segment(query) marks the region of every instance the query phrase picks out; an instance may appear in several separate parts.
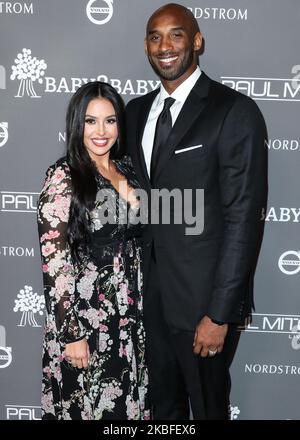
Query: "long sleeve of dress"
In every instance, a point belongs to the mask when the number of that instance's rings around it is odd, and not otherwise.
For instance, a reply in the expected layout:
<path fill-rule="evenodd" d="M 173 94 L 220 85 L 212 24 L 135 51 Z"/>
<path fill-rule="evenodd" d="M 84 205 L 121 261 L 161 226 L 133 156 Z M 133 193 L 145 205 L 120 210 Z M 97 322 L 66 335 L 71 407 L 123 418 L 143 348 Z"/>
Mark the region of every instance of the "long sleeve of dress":
<path fill-rule="evenodd" d="M 97 276 L 92 263 L 90 263 L 78 273 L 73 266 L 67 241 L 67 229 L 71 197 L 71 181 L 70 172 L 66 162 L 61 162 L 49 168 L 42 192 L 40 196 L 38 208 L 38 224 L 41 252 L 44 287 L 44 292 L 48 317 L 48 324 L 53 326 L 52 331 L 57 334 L 59 340 L 64 343 L 74 342 L 88 336 L 90 327 L 96 325 L 95 318 L 91 312 L 90 301 L 93 289 L 93 284 Z"/>

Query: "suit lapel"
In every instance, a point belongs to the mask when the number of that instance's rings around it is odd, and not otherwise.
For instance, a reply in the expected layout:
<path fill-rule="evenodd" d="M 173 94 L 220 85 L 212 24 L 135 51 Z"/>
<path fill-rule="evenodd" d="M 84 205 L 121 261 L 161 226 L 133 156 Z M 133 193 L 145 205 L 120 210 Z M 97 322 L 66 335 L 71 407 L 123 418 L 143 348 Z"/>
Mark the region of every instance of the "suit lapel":
<path fill-rule="evenodd" d="M 146 165 L 145 160 L 142 144 L 142 140 L 145 127 L 151 107 L 154 100 L 156 96 L 159 92 L 158 88 L 151 93 L 144 96 L 140 107 L 137 126 L 137 140 L 136 138 L 138 168 L 141 172 L 141 177 L 150 191 L 151 185 Z"/>
<path fill-rule="evenodd" d="M 191 91 L 186 100 L 174 125 L 168 138 L 166 143 L 161 150 L 160 155 L 156 169 L 155 178 L 156 180 L 172 155 L 176 147 L 198 117 L 208 104 L 208 94 L 211 80 L 202 72 L 200 77 Z"/>

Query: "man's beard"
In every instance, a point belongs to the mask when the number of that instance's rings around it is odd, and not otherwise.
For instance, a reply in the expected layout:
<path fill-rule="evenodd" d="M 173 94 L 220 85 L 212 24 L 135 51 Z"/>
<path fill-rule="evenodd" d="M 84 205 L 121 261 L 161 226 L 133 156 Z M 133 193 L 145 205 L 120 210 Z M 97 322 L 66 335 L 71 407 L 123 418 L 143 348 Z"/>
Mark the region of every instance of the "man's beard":
<path fill-rule="evenodd" d="M 192 64 L 193 63 L 194 55 L 194 51 L 192 48 L 189 52 L 185 53 L 184 57 L 180 62 L 175 71 L 171 68 L 168 68 L 164 69 L 159 67 L 154 63 L 150 57 L 148 55 L 148 59 L 155 73 L 161 78 L 168 81 L 172 81 L 176 80 L 184 74 Z M 169 53 L 164 53 L 166 54 L 162 54 L 160 55 L 165 55 Z"/>

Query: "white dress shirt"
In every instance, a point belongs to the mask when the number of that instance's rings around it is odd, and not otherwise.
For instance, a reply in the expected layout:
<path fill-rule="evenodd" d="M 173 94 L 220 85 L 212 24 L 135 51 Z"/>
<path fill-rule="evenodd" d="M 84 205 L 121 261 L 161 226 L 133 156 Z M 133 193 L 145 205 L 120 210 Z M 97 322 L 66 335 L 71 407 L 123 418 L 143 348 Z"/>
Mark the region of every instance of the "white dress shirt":
<path fill-rule="evenodd" d="M 172 126 L 173 126 L 188 96 L 201 74 L 202 73 L 198 65 L 195 70 L 183 83 L 178 86 L 174 92 L 170 96 L 162 84 L 159 93 L 155 98 L 151 107 L 148 118 L 146 123 L 142 140 L 142 144 L 147 170 L 150 177 L 150 168 L 153 145 L 156 125 L 158 117 L 164 106 L 164 101 L 167 97 L 171 97 L 175 99 L 175 101 L 170 109 L 172 120 Z"/>

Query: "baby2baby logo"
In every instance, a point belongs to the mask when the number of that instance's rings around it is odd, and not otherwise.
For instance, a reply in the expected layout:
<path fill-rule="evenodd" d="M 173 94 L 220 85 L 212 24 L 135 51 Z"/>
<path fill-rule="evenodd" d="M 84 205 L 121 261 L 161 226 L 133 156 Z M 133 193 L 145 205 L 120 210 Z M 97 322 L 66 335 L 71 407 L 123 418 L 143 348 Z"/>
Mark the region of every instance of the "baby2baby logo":
<path fill-rule="evenodd" d="M 102 81 L 110 83 L 121 95 L 141 96 L 154 90 L 161 84 L 159 80 L 134 79 L 128 79 L 110 78 L 103 73 L 91 78 L 85 77 L 61 77 L 45 76 L 47 65 L 44 59 L 40 59 L 32 55 L 31 49 L 23 48 L 14 61 L 15 63 L 12 67 L 12 72 L 9 78 L 13 81 L 19 81 L 17 91 L 16 98 L 41 98 L 39 92 L 41 88 L 37 84 L 44 84 L 44 93 L 64 93 L 73 94 L 82 85 L 90 81 Z"/>

